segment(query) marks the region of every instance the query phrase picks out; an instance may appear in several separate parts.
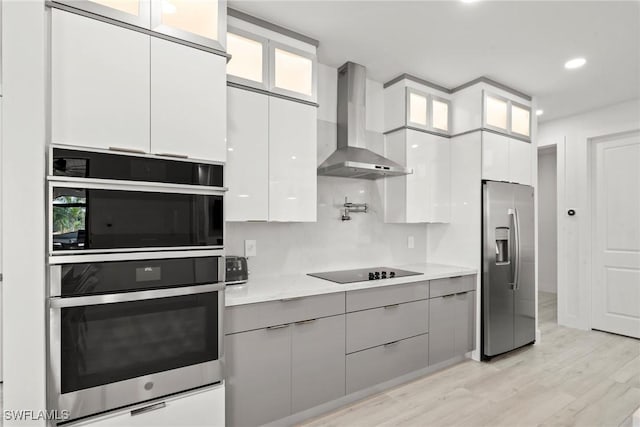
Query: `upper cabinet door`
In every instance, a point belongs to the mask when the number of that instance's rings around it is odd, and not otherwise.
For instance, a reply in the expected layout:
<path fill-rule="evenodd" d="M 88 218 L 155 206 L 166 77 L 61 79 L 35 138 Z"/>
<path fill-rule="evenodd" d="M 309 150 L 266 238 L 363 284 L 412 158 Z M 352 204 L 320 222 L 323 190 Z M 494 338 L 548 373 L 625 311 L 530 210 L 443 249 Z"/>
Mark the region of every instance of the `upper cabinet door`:
<path fill-rule="evenodd" d="M 406 93 L 407 125 L 423 129 L 429 129 L 428 99 L 428 95 L 412 88 L 407 88 Z"/>
<path fill-rule="evenodd" d="M 229 28 L 227 34 L 227 53 L 231 54 L 231 58 L 227 65 L 227 79 L 237 83 L 262 89 L 268 89 L 268 40 L 262 37 L 254 35 L 244 31 L 233 28 Z"/>
<path fill-rule="evenodd" d="M 484 101 L 484 125 L 486 128 L 493 129 L 498 131 L 507 132 L 509 128 L 509 101 L 505 98 L 495 95 L 485 94 Z"/>
<path fill-rule="evenodd" d="M 226 88 L 225 73 L 226 61 L 224 57 L 177 43 L 153 37 L 151 43 L 151 151 L 155 154 L 175 156 L 185 156 L 190 158 L 217 161 L 226 161 Z"/>
<path fill-rule="evenodd" d="M 317 143 L 317 116 L 316 107 L 275 97 L 269 97 L 269 221 L 315 222 L 317 214 Z"/>
<path fill-rule="evenodd" d="M 219 50 L 225 50 L 226 44 L 226 2 L 221 0 L 152 0 L 151 15 L 151 29 L 156 32 L 164 34 L 197 44 Z"/>
<path fill-rule="evenodd" d="M 528 138 L 530 137 L 531 119 L 531 112 L 530 108 L 512 101 L 511 104 L 511 133 L 515 135 L 522 136 Z"/>
<path fill-rule="evenodd" d="M 269 88 L 272 92 L 313 102 L 317 102 L 317 59 L 314 54 L 269 41 L 270 83 Z"/>
<path fill-rule="evenodd" d="M 109 18 L 145 28 L 149 29 L 151 25 L 150 0 L 53 0 L 56 2 Z"/>
<path fill-rule="evenodd" d="M 59 10 L 53 9 L 51 27 L 51 80 L 52 142 L 86 147 L 131 149 L 148 152 L 150 147 L 150 114 L 149 110 L 150 88 L 150 36 L 96 20 Z"/>
<path fill-rule="evenodd" d="M 432 96 L 430 96 L 430 108 L 431 126 L 433 130 L 446 133 L 449 133 L 450 125 L 450 101 L 443 98 Z"/>

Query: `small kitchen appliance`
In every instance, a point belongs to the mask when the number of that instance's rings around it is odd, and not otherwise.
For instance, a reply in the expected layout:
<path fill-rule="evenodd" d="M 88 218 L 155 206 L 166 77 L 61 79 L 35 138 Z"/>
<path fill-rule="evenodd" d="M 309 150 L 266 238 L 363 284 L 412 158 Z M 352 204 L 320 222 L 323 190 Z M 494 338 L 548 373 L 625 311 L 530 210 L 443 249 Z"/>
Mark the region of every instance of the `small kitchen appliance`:
<path fill-rule="evenodd" d="M 226 285 L 241 284 L 248 282 L 248 271 L 247 258 L 240 256 L 226 256 Z"/>

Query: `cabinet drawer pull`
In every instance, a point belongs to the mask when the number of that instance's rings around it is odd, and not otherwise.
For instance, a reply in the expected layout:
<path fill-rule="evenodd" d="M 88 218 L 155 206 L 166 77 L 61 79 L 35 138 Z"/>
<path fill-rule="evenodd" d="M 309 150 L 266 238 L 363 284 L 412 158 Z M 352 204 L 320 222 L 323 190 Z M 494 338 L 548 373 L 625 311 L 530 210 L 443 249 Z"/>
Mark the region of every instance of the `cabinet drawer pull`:
<path fill-rule="evenodd" d="M 442 297 L 443 299 L 448 298 L 454 297 L 456 295 L 455 293 L 453 294 L 443 295 Z"/>
<path fill-rule="evenodd" d="M 155 153 L 155 155 L 165 157 L 171 157 L 176 158 L 186 159 L 190 158 L 186 155 L 170 153 Z"/>
<path fill-rule="evenodd" d="M 315 319 L 310 319 L 302 321 L 295 322 L 296 325 L 302 325 L 312 323 L 316 321 L 317 319 L 313 318 Z"/>
<path fill-rule="evenodd" d="M 399 341 L 400 340 L 395 340 L 397 341 L 394 341 L 384 344 L 384 347 L 390 347 L 398 343 Z"/>
<path fill-rule="evenodd" d="M 280 299 L 281 302 L 286 302 L 299 300 L 303 298 L 304 297 L 291 297 L 293 298 L 288 298 Z"/>
<path fill-rule="evenodd" d="M 391 309 L 399 307 L 400 304 L 394 304 L 390 305 L 384 306 L 384 309 Z"/>
<path fill-rule="evenodd" d="M 289 324 L 282 324 L 284 325 L 280 325 L 270 326 L 265 329 L 269 330 L 273 330 L 285 328 L 289 326 Z"/>
<path fill-rule="evenodd" d="M 457 275 L 459 276 L 453 276 L 449 278 L 451 279 L 458 279 L 464 277 L 461 275 Z"/>
<path fill-rule="evenodd" d="M 457 295 L 463 295 L 467 293 L 467 291 L 463 291 L 465 292 L 459 292 L 455 294 Z"/>
<path fill-rule="evenodd" d="M 117 147 L 110 146 L 108 149 L 111 151 L 116 151 L 128 153 L 143 154 L 147 154 L 146 152 L 142 150 L 129 148 Z"/>
<path fill-rule="evenodd" d="M 130 411 L 131 416 L 134 416 L 142 414 L 148 412 L 164 408 L 166 407 L 166 403 L 164 402 L 161 402 L 140 408 Z"/>

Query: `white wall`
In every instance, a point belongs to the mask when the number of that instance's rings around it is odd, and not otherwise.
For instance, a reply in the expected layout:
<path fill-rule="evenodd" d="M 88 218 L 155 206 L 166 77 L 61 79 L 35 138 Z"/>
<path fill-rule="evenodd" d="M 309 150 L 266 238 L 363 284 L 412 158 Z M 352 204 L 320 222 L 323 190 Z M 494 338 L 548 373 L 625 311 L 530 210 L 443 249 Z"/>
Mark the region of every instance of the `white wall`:
<path fill-rule="evenodd" d="M 316 223 L 227 223 L 226 252 L 231 255 L 244 255 L 244 239 L 257 240 L 257 256 L 249 259 L 251 277 L 287 274 L 309 273 L 326 270 L 384 265 L 396 265 L 426 262 L 426 224 L 384 224 L 382 180 L 377 181 L 319 176 L 318 181 L 318 214 Z M 337 69 L 319 64 L 318 94 L 318 165 L 336 150 Z M 367 79 L 367 146 L 375 152 L 382 154 L 384 138 L 382 134 L 384 111 L 382 84 Z M 367 214 L 353 213 L 351 221 L 341 221 L 341 208 L 345 195 L 353 202 L 367 202 L 371 210 Z M 407 240 L 409 236 L 414 236 L 415 248 L 408 249 Z"/>
<path fill-rule="evenodd" d="M 584 329 L 590 329 L 591 297 L 591 198 L 589 181 L 590 173 L 590 142 L 592 138 L 640 129 L 640 98 L 582 114 L 539 124 L 539 146 L 556 144 L 558 160 L 557 179 L 558 241 L 558 324 Z M 566 214 L 568 209 L 575 209 L 576 215 L 571 217 Z"/>
<path fill-rule="evenodd" d="M 45 107 L 46 103 L 45 88 L 45 11 L 44 0 L 4 2 L 2 15 L 3 71 L 3 115 L 2 130 L 3 150 L 1 170 L 3 183 L 12 183 L 3 187 L 2 243 L 3 249 L 3 327 L 4 349 L 3 365 L 4 381 L 3 394 L 5 410 L 28 410 L 39 411 L 45 409 L 45 312 L 45 208 Z M 4 419 L 4 426 L 23 425 L 45 425 L 44 420 L 18 421 Z"/>
<path fill-rule="evenodd" d="M 538 151 L 538 193 L 539 211 L 538 222 L 539 244 L 539 291 L 557 293 L 557 192 L 556 165 L 557 157 L 555 147 L 549 147 Z"/>

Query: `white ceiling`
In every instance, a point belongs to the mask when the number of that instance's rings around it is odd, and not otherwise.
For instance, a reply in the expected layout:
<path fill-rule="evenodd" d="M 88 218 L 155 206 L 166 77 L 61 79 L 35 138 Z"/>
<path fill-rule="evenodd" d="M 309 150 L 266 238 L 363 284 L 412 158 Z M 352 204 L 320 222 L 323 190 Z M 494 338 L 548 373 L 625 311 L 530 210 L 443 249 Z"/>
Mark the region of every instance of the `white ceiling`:
<path fill-rule="evenodd" d="M 546 111 L 539 121 L 549 120 L 640 97 L 640 1 L 479 1 L 468 4 L 456 0 L 444 1 L 261 1 L 231 0 L 229 6 L 314 38 L 320 41 L 319 62 L 336 67 L 348 60 L 367 66 L 369 78 L 383 82 L 405 72 L 448 87 L 454 87 L 483 75 L 537 97 L 539 107 Z M 581 55 L 589 61 L 581 70 L 564 70 L 564 61 Z"/>

